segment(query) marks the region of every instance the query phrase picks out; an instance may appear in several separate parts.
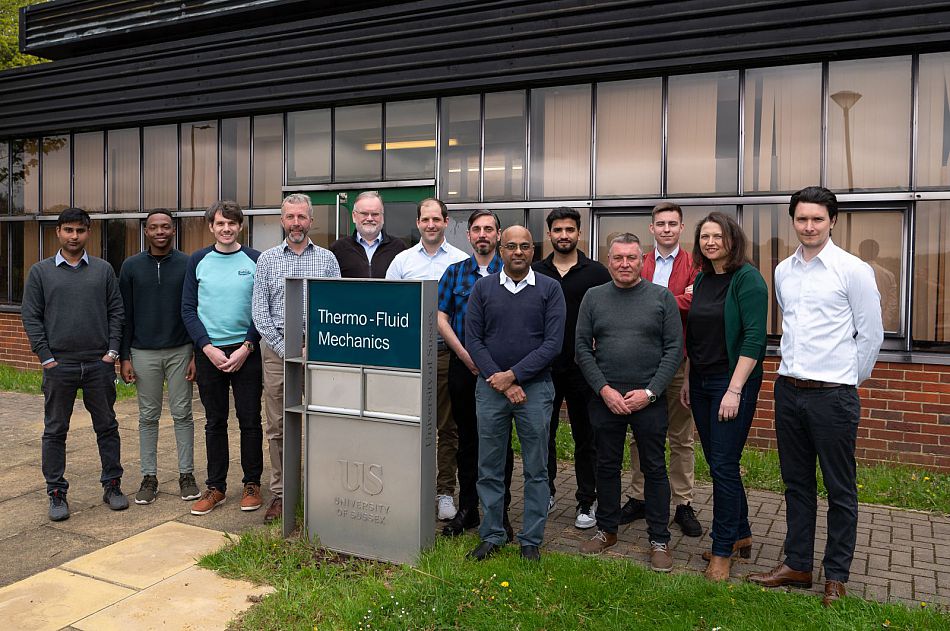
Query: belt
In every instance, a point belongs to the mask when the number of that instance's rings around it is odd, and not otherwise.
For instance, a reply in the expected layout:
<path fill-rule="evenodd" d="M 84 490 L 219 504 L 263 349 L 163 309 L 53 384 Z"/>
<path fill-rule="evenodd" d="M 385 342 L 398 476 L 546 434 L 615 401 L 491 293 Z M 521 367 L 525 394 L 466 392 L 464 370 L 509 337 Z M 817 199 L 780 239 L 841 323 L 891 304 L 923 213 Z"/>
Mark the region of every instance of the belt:
<path fill-rule="evenodd" d="M 844 387 L 846 384 L 813 380 L 805 380 L 784 376 L 779 377 L 792 385 L 799 388 L 814 389 L 827 389 Z"/>

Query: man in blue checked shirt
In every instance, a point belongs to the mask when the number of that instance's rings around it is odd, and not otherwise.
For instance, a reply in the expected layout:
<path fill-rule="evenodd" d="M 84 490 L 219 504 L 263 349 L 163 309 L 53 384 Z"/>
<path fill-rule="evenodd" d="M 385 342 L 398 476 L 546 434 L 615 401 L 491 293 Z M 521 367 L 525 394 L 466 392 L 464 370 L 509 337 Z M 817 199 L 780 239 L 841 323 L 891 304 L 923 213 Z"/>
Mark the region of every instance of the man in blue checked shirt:
<path fill-rule="evenodd" d="M 476 210 L 469 216 L 467 235 L 474 252 L 472 256 L 448 266 L 439 283 L 438 330 L 446 345 L 451 352 L 448 369 L 449 394 L 452 412 L 458 431 L 458 449 L 456 455 L 459 486 L 459 507 L 455 515 L 443 529 L 442 535 L 452 537 L 461 535 L 465 530 L 479 526 L 478 499 L 476 486 L 478 474 L 478 439 L 475 406 L 475 392 L 478 370 L 464 346 L 465 316 L 472 287 L 479 278 L 499 271 L 503 265 L 497 251 L 500 234 L 500 220 L 494 212 L 487 210 Z M 510 484 L 513 466 L 513 454 L 509 443 L 505 474 L 506 489 L 510 489 Z M 504 517 L 504 525 L 509 541 L 514 540 L 506 509 Z M 510 504 L 510 492 L 506 490 L 505 507 Z"/>
<path fill-rule="evenodd" d="M 271 466 L 270 488 L 272 497 L 264 519 L 267 524 L 282 515 L 283 387 L 285 277 L 308 277 L 339 278 L 341 274 L 337 260 L 329 251 L 313 244 L 308 235 L 313 221 L 311 200 L 306 194 L 295 193 L 286 197 L 281 204 L 281 224 L 287 236 L 283 242 L 263 252 L 258 259 L 252 299 L 252 315 L 254 323 L 261 336 L 261 351 L 263 363 L 264 402 L 266 422 L 265 431 Z"/>

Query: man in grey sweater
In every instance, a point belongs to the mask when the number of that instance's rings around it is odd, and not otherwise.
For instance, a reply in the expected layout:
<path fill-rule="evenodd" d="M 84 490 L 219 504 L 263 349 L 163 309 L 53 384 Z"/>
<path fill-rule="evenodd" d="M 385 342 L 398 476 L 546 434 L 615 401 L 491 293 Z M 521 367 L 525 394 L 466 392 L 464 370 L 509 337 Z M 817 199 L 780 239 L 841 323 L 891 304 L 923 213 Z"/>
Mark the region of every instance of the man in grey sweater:
<path fill-rule="evenodd" d="M 116 398 L 115 381 L 115 362 L 118 358 L 122 332 L 123 306 L 117 280 L 111 265 L 99 258 L 90 256 L 85 250 L 91 223 L 89 215 L 79 208 L 66 208 L 58 218 L 56 232 L 61 248 L 56 255 L 32 265 L 25 287 L 21 311 L 24 328 L 31 342 L 31 348 L 42 364 L 45 415 L 42 442 L 42 469 L 50 498 L 49 519 L 60 522 L 70 517 L 66 495 L 69 486 L 64 476 L 66 461 L 66 438 L 77 391 L 82 388 L 84 405 L 91 415 L 93 428 L 96 433 L 102 468 L 100 480 L 104 489 L 103 501 L 116 511 L 128 508 L 128 501 L 121 490 L 120 438 L 114 408 Z"/>
<path fill-rule="evenodd" d="M 595 432 L 597 463 L 596 479 L 599 502 L 597 513 L 597 534 L 579 547 L 583 554 L 598 554 L 616 543 L 620 514 L 620 470 L 628 425 L 633 430 L 645 480 L 646 518 L 651 549 L 650 562 L 654 571 L 667 572 L 672 569 L 672 559 L 668 551 L 670 486 L 665 461 L 665 442 L 668 422 L 666 400 L 662 397 L 680 364 L 682 349 L 682 327 L 676 302 L 672 294 L 664 288 L 641 278 L 643 255 L 638 238 L 629 232 L 613 238 L 608 253 L 608 268 L 613 282 L 588 290 L 581 303 L 576 332 L 576 361 L 589 385 L 597 395 L 590 403 L 590 419 Z"/>

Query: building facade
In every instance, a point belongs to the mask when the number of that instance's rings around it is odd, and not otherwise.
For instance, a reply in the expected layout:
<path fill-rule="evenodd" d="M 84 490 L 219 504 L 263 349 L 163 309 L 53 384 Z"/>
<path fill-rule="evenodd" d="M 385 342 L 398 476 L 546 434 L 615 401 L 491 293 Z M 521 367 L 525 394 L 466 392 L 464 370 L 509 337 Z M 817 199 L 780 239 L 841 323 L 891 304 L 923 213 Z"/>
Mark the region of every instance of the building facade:
<path fill-rule="evenodd" d="M 249 211 L 244 242 L 262 250 L 280 241 L 279 202 L 289 192 L 307 192 L 316 206 L 313 240 L 323 246 L 350 230 L 350 204 L 359 190 L 378 189 L 386 201 L 386 230 L 412 242 L 416 200 L 434 194 L 447 202 L 451 211 L 450 240 L 465 248 L 464 219 L 475 208 L 494 208 L 506 224 L 527 224 L 545 256 L 544 216 L 553 206 L 573 206 L 583 213 L 583 249 L 603 260 L 610 236 L 624 230 L 646 237 L 650 209 L 660 200 L 675 200 L 685 209 L 684 247 L 691 247 L 694 223 L 712 209 L 735 215 L 751 239 L 751 257 L 771 286 L 773 268 L 798 245 L 786 212 L 790 192 L 817 182 L 836 191 L 843 207 L 832 238 L 873 266 L 881 294 L 886 337 L 879 366 L 865 387 L 859 456 L 869 460 L 901 461 L 950 470 L 950 28 L 950 7 L 941 2 L 896 3 L 885 1 L 775 2 L 689 0 L 677 2 L 443 1 L 334 3 L 264 0 L 237 3 L 157 1 L 144 13 L 135 1 L 54 0 L 22 11 L 21 49 L 56 61 L 0 75 L 0 363 L 36 366 L 19 325 L 18 305 L 29 266 L 56 251 L 54 218 L 66 205 L 82 206 L 95 217 L 90 249 L 117 267 L 142 247 L 142 218 L 152 208 L 172 209 L 179 224 L 179 247 L 188 253 L 213 241 L 200 215 L 215 198 L 233 198 Z M 770 389 L 765 387 L 750 443 L 774 446 Z M 769 318 L 772 354 L 782 327 L 773 298 Z"/>

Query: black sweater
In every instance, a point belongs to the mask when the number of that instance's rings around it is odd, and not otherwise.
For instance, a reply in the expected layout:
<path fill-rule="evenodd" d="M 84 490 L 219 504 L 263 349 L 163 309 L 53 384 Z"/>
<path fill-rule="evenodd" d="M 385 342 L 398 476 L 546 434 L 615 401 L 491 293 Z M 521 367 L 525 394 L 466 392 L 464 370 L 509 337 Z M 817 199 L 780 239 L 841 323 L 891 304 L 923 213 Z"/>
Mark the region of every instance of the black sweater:
<path fill-rule="evenodd" d="M 127 259 L 120 269 L 119 284 L 125 311 L 125 324 L 120 353 L 122 359 L 129 359 L 131 347 L 154 350 L 176 347 L 192 343 L 181 317 L 182 286 L 189 257 L 176 249 L 159 259 L 145 251 Z"/>

